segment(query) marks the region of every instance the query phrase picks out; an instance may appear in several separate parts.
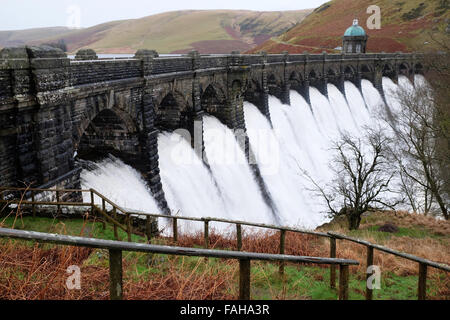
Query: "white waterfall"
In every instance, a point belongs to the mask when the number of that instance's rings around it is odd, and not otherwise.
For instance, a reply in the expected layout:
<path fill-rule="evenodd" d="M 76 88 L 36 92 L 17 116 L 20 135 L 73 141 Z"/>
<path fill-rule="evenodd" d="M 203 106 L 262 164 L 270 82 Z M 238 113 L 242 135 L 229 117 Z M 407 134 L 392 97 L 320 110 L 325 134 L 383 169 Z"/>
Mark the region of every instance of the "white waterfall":
<path fill-rule="evenodd" d="M 81 173 L 81 183 L 83 189 L 87 189 L 92 188 L 104 195 L 110 200 L 125 209 L 153 213 L 158 213 L 159 209 L 145 184 L 144 180 L 142 179 L 141 174 L 131 167 L 123 163 L 121 160 L 111 157 L 92 165 L 94 170 L 83 170 Z M 83 201 L 87 203 L 91 201 L 89 193 L 83 193 Z M 102 200 L 95 196 L 95 202 L 100 205 Z"/>
<path fill-rule="evenodd" d="M 304 175 L 305 171 L 318 182 L 329 182 L 333 175 L 328 165 L 332 155 L 330 151 L 331 143 L 344 131 L 356 136 L 362 135 L 364 126 L 383 125 L 377 116 L 386 110 L 382 97 L 369 81 L 363 79 L 361 91 L 352 83 L 345 82 L 345 96 L 333 85 L 328 85 L 328 99 L 315 88 L 310 88 L 311 107 L 296 91 L 291 91 L 291 106 L 284 105 L 274 97 L 269 97 L 269 103 L 272 125 L 253 104 L 245 102 L 244 109 L 248 137 L 266 188 L 274 204 L 273 208 L 269 208 L 265 201 L 243 152 L 232 131 L 211 115 L 204 118 L 204 140 L 207 165 L 196 154 L 189 143 L 176 133 L 161 133 L 158 138 L 159 160 L 163 189 L 172 214 L 195 217 L 216 217 L 254 222 L 273 223 L 312 229 L 327 221 L 324 204 L 310 192 L 310 184 Z M 97 169 L 92 171 L 84 170 L 82 174 L 82 188 L 94 188 L 124 207 L 149 212 L 158 212 L 157 207 L 140 175 L 133 169 L 118 160 L 107 160 L 97 163 Z M 399 108 L 393 93 L 399 87 L 389 79 L 383 78 L 386 99 L 390 108 Z M 200 230 L 201 225 L 183 224 L 186 230 Z M 411 85 L 406 78 L 400 76 L 399 85 Z M 221 228 L 218 223 L 215 227 Z"/>

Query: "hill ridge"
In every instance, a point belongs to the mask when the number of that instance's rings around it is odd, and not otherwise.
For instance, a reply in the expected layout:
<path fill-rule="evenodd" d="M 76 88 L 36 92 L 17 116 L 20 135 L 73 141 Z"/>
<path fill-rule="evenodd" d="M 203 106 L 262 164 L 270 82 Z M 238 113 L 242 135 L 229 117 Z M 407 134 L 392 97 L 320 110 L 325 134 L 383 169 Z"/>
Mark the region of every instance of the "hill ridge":
<path fill-rule="evenodd" d="M 278 36 L 299 22 L 313 10 L 264 11 L 219 9 L 220 10 L 178 10 L 156 14 L 134 19 L 116 20 L 77 30 L 62 30 L 58 33 L 47 36 L 36 34 L 34 38 L 20 39 L 20 33 L 14 37 L 16 44 L 38 44 L 58 41 L 62 39 L 67 43 L 68 51 L 73 53 L 80 49 L 89 47 L 100 53 L 133 53 L 137 50 L 144 48 L 156 50 L 161 53 L 184 53 L 193 50 L 197 50 L 201 53 L 227 53 L 236 50 L 244 52 L 274 36 Z M 12 43 L 10 34 L 8 38 L 0 30 L 0 46 Z M 27 32 L 35 32 L 29 28 Z"/>

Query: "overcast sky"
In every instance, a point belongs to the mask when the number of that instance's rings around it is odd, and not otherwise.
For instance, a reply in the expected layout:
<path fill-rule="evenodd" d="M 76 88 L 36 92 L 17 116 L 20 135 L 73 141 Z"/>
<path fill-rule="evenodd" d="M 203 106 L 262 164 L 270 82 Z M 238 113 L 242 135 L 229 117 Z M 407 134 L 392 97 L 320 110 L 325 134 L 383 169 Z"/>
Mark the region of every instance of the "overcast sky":
<path fill-rule="evenodd" d="M 76 26 L 87 27 L 109 21 L 123 19 L 138 18 L 158 13 L 177 10 L 194 9 L 243 9 L 263 11 L 295 10 L 309 8 L 315 8 L 328 0 L 209 0 L 119 0 L 0 0 L 0 30 L 10 30 L 56 26 Z"/>

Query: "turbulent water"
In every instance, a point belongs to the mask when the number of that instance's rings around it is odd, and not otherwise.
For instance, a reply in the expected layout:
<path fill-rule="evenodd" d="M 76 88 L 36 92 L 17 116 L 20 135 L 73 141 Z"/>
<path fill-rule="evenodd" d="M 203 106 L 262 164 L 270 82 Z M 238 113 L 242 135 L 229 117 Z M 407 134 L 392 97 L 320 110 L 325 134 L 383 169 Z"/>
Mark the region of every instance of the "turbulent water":
<path fill-rule="evenodd" d="M 245 120 L 251 149 L 261 172 L 265 187 L 272 200 L 272 208 L 266 203 L 244 154 L 232 131 L 215 118 L 207 115 L 204 120 L 204 136 L 206 161 L 200 159 L 186 140 L 176 133 L 161 133 L 158 138 L 158 148 L 163 189 L 172 214 L 195 217 L 217 217 L 255 222 L 274 223 L 311 229 L 327 221 L 322 201 L 313 195 L 310 182 L 305 174 L 322 183 L 329 182 L 333 175 L 329 166 L 332 155 L 330 151 L 331 142 L 339 137 L 341 132 L 347 132 L 355 136 L 361 136 L 366 126 L 384 125 L 378 117 L 390 108 L 394 110 L 399 107 L 393 95 L 399 86 L 387 78 L 383 78 L 383 85 L 388 106 L 384 104 L 382 97 L 369 81 L 363 79 L 361 91 L 349 82 L 345 82 L 345 97 L 334 85 L 328 84 L 328 99 L 315 88 L 310 88 L 311 106 L 296 91 L 291 91 L 291 106 L 284 105 L 274 97 L 269 98 L 272 126 L 254 105 L 246 102 L 244 106 Z M 138 172 L 116 159 L 108 159 L 96 164 L 96 170 L 82 172 L 82 188 L 95 188 L 123 207 L 149 212 L 158 212 L 156 204 Z M 399 85 L 412 87 L 407 77 L 400 77 Z M 184 223 L 185 230 L 196 230 L 201 227 Z"/>

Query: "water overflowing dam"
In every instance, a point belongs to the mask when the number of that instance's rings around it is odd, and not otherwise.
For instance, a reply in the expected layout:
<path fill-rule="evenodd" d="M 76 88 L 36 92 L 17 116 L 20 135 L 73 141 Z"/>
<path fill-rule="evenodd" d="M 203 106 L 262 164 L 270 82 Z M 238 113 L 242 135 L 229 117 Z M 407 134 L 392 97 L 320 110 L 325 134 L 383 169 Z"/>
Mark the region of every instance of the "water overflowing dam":
<path fill-rule="evenodd" d="M 387 107 L 379 108 L 377 104 L 385 99 L 396 108 L 387 89 L 422 73 L 421 55 L 397 53 L 365 54 L 255 54 L 201 55 L 196 52 L 174 57 L 163 57 L 153 50 L 139 49 L 133 57 L 121 59 L 99 59 L 94 50 L 80 50 L 72 60 L 61 51 L 45 46 L 2 48 L 0 55 L 0 186 L 8 186 L 71 189 L 93 187 L 124 207 L 136 210 L 200 217 L 212 216 L 313 228 L 326 220 L 321 202 L 311 195 L 304 172 L 320 182 L 330 181 L 330 143 L 343 130 L 358 136 L 365 125 L 377 123 L 370 111 L 386 112 Z M 81 192 L 72 191 L 63 197 L 68 201 L 80 201 Z M 118 158 L 105 158 L 109 153 Z M 186 133 L 195 139 L 186 139 Z"/>
<path fill-rule="evenodd" d="M 389 105 L 384 104 L 382 96 L 369 80 L 362 80 L 361 92 L 352 82 L 345 82 L 345 95 L 332 84 L 328 84 L 328 98 L 313 87 L 309 88 L 310 104 L 297 92 L 291 91 L 291 105 L 284 105 L 276 98 L 270 95 L 269 104 L 272 125 L 256 106 L 248 102 L 244 102 L 245 123 L 253 156 L 272 201 L 271 207 L 265 202 L 249 165 L 232 131 L 213 116 L 207 116 L 204 122 L 205 160 L 200 159 L 188 142 L 176 133 L 160 132 L 158 139 L 162 185 L 172 214 L 196 217 L 215 217 L 309 228 L 314 228 L 327 220 L 322 199 L 315 197 L 307 180 L 304 175 L 305 171 L 316 180 L 325 183 L 333 178 L 329 167 L 332 154 L 330 150 L 331 142 L 339 138 L 340 132 L 347 132 L 357 137 L 363 136 L 365 126 L 383 125 L 380 115 L 388 109 L 397 107 L 393 93 L 399 86 L 388 78 L 383 78 L 384 94 Z M 138 172 L 117 159 L 106 159 L 97 163 L 94 170 L 83 170 L 81 176 L 83 188 L 95 188 L 120 205 L 132 209 L 148 212 L 158 212 L 157 205 L 143 179 Z M 407 77 L 399 77 L 399 85 L 412 86 Z"/>

